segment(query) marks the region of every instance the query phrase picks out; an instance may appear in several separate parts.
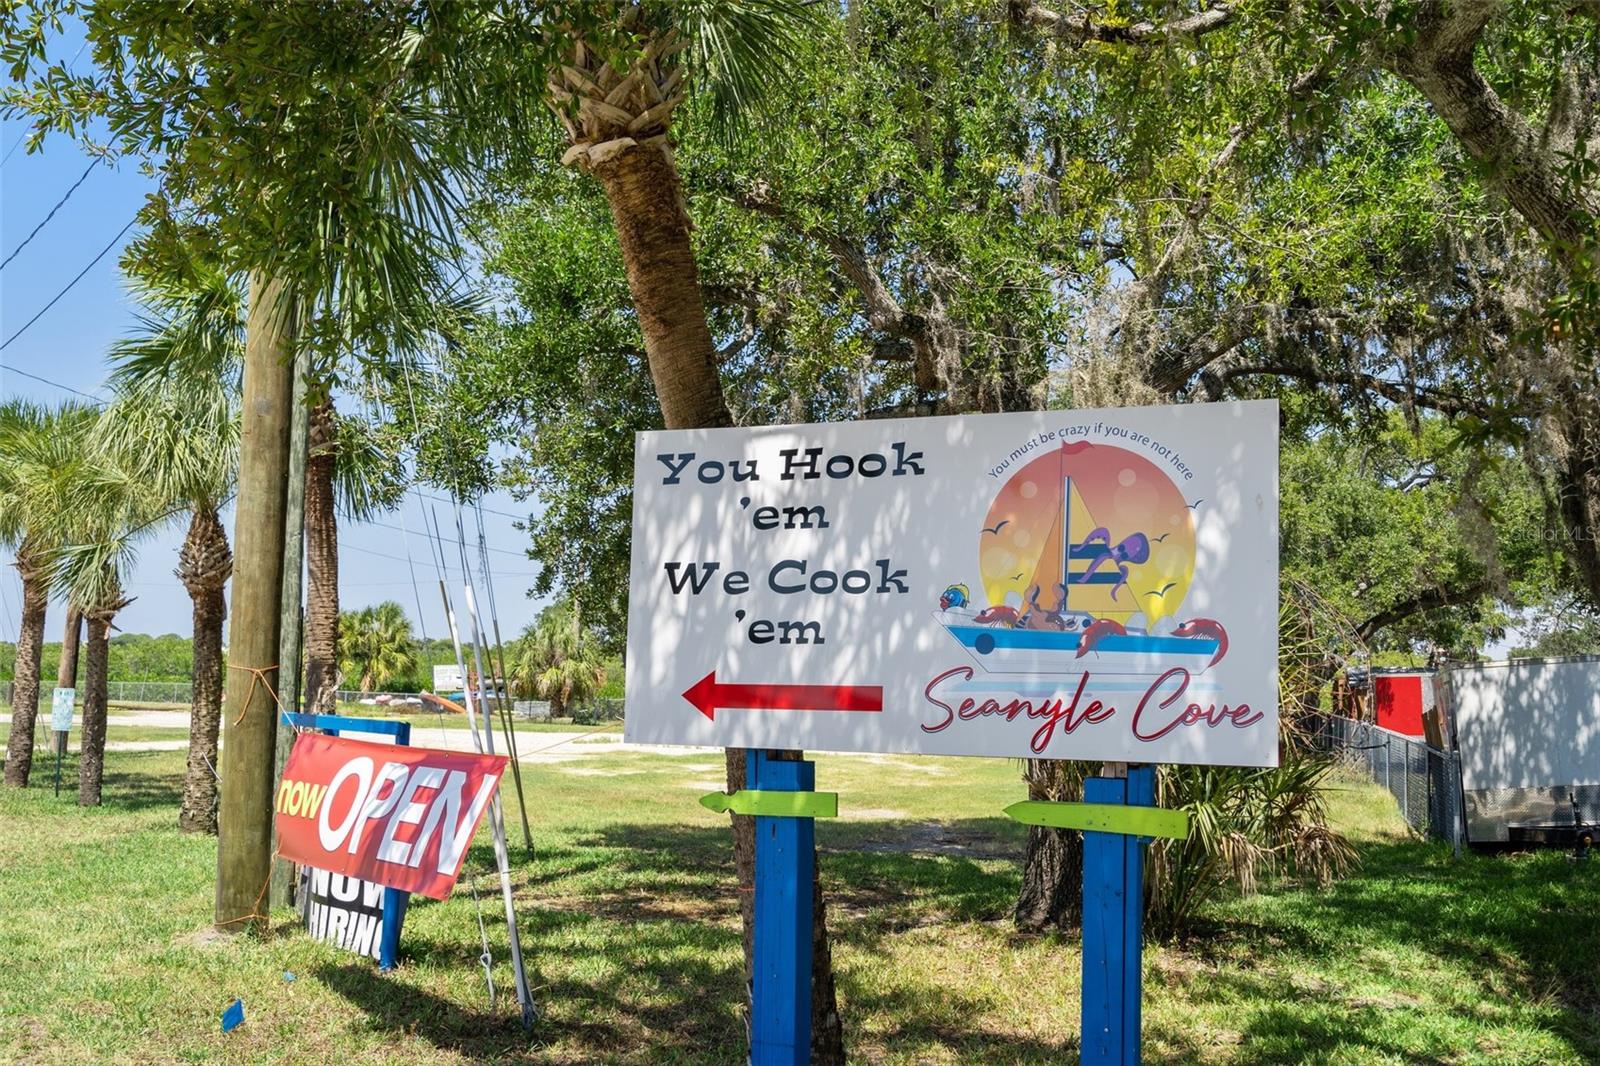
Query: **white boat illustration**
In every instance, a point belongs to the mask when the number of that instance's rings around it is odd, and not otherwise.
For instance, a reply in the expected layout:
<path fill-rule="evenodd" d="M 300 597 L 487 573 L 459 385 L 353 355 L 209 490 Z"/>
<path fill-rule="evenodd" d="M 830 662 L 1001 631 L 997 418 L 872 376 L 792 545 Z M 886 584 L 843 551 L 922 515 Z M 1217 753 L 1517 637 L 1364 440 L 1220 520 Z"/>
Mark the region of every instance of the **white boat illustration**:
<path fill-rule="evenodd" d="M 1122 572 L 1115 566 L 1100 568 L 1114 550 L 1067 475 L 1062 480 L 1062 511 L 1025 587 L 1058 592 L 1058 607 L 1039 620 L 1028 617 L 1043 610 L 1036 602 L 1019 611 L 1003 608 L 978 613 L 965 605 L 934 611 L 937 620 L 985 672 L 1003 674 L 1067 674 L 1091 670 L 1098 674 L 1154 677 L 1176 666 L 1198 674 L 1208 668 L 1223 641 L 1209 635 L 1154 634 L 1124 622 L 1137 612 Z M 1108 624 L 1094 634 L 1089 649 L 1080 653 L 1089 627 L 1102 619 L 1119 624 L 1121 633 Z M 1119 601 L 1115 593 L 1120 588 L 1128 598 Z"/>

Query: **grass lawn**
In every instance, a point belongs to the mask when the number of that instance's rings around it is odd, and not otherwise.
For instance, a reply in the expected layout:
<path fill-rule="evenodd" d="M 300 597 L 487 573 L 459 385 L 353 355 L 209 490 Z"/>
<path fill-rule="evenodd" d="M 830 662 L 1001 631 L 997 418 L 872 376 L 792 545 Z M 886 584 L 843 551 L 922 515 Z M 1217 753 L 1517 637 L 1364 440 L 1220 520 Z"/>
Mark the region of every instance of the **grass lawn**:
<path fill-rule="evenodd" d="M 726 822 L 695 804 L 697 794 L 720 787 L 722 766 L 716 757 L 604 754 L 573 763 L 524 766 L 537 855 L 513 848 L 517 901 L 542 1019 L 530 1039 L 517 1026 L 487 830 L 480 832 L 458 891 L 444 904 L 415 899 L 405 927 L 405 964 L 393 975 L 308 940 L 285 914 L 273 936 L 258 940 L 209 936 L 216 843 L 174 829 L 183 752 L 110 754 L 104 808 L 85 811 L 41 788 L 0 794 L 0 1059 L 27 1061 L 205 1061 L 739 1063 L 743 1055 L 738 926 Z M 1275 1063 L 1579 1063 L 1600 1058 L 1600 864 L 1576 868 L 1560 853 L 1455 860 L 1446 849 L 1405 838 L 1385 792 L 1351 783 L 1334 798 L 1340 822 L 1360 840 L 1364 872 L 1323 892 L 1289 885 L 1213 907 L 1188 941 L 1146 951 L 1145 1045 L 1147 1061 Z M 1058 1063 L 1075 1059 L 1079 961 L 1075 938 L 1016 936 L 1009 925 L 1023 835 L 998 812 L 1024 793 L 1015 765 L 1000 760 L 819 757 L 819 787 L 840 791 L 844 818 L 818 825 L 839 989 L 852 1061 L 875 1063 Z M 498 1003 L 489 1006 L 480 969 L 474 882 L 494 949 Z M 246 1025 L 223 1037 L 217 1016 L 236 994 L 246 1002 Z M 508 789 L 507 825 L 520 840 L 515 797 Z"/>

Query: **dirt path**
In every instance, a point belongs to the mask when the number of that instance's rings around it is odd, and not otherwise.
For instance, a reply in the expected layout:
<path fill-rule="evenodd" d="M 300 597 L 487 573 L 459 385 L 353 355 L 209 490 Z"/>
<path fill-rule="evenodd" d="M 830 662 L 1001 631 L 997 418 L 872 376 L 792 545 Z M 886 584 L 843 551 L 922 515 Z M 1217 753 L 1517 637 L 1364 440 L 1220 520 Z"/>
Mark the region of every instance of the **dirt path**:
<path fill-rule="evenodd" d="M 622 742 L 620 730 L 613 726 L 600 731 L 587 730 L 517 733 L 518 761 L 523 764 L 560 763 L 619 752 L 683 755 L 720 751 L 720 749 L 628 744 Z M 476 751 L 470 731 L 465 729 L 413 725 L 412 743 L 417 746 L 459 751 Z M 107 726 L 188 729 L 190 716 L 187 712 L 146 710 L 107 716 Z M 166 740 L 108 740 L 106 750 L 120 752 L 149 752 L 187 750 L 187 738 Z M 495 732 L 496 751 L 505 755 L 503 733 Z M 10 723 L 11 714 L 2 714 L 0 723 Z M 81 717 L 74 717 L 74 726 L 81 726 Z M 374 742 L 386 742 L 387 738 L 373 737 Z"/>

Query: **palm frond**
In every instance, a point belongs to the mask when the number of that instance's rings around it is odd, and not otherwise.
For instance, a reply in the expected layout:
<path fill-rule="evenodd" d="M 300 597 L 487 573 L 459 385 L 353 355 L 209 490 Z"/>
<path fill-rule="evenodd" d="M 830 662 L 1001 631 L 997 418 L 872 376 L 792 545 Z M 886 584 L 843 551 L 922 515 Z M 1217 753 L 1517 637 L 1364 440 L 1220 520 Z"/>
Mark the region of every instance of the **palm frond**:
<path fill-rule="evenodd" d="M 689 39 L 688 65 L 698 92 L 706 94 L 712 127 L 727 140 L 743 130 L 749 118 L 787 82 L 786 73 L 795 62 L 803 38 L 821 25 L 816 5 L 805 0 L 681 0 L 664 6 Z"/>

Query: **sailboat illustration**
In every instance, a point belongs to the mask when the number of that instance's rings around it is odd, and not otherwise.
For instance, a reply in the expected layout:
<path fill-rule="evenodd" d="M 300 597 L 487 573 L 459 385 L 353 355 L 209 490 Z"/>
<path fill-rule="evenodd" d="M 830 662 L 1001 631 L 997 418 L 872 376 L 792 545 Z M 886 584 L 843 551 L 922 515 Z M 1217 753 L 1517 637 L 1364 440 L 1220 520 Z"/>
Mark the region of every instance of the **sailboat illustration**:
<path fill-rule="evenodd" d="M 1136 593 L 1129 577 L 1151 557 L 1152 542 L 1145 532 L 1130 532 L 1118 539 L 1091 512 L 1070 472 L 1060 473 L 1060 505 L 1051 516 L 1031 573 L 1025 566 L 1014 577 L 1023 583 L 1000 582 L 1022 598 L 1022 606 L 997 605 L 977 611 L 963 595 L 945 597 L 935 617 L 984 671 L 991 673 L 1065 674 L 1092 668 L 1096 673 L 1153 677 L 1178 665 L 1200 674 L 1226 652 L 1225 636 L 1218 624 L 1203 619 L 1180 626 L 1170 634 L 1158 635 L 1131 623 L 1134 615 L 1144 620 L 1174 615 L 1188 586 L 1174 581 Z M 1141 597 L 1164 600 L 1169 594 L 1175 598 L 1154 610 L 1141 603 Z M 1035 510 L 1041 533 L 1047 516 Z"/>

